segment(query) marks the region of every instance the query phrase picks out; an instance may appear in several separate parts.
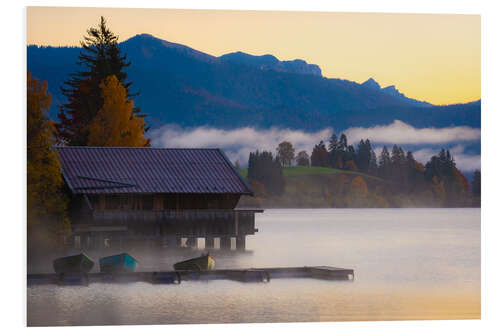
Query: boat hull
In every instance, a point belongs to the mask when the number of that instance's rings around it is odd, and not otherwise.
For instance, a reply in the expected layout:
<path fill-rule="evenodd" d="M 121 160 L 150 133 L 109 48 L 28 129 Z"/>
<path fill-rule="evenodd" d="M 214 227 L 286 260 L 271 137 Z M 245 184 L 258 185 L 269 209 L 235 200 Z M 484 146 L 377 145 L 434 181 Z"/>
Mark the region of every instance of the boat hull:
<path fill-rule="evenodd" d="M 79 253 L 81 254 L 76 255 L 58 258 L 53 261 L 53 268 L 57 274 L 80 273 L 88 273 L 92 269 L 94 265 L 94 261 L 84 253 Z"/>
<path fill-rule="evenodd" d="M 177 270 L 194 270 L 198 271 L 207 270 L 213 270 L 215 267 L 215 261 L 212 257 L 208 255 L 204 255 L 204 256 L 199 257 L 180 262 L 174 264 L 174 269 Z"/>
<path fill-rule="evenodd" d="M 135 272 L 137 268 L 138 264 L 136 259 L 126 253 L 115 255 L 101 258 L 99 261 L 100 267 L 100 272 L 111 273 Z"/>

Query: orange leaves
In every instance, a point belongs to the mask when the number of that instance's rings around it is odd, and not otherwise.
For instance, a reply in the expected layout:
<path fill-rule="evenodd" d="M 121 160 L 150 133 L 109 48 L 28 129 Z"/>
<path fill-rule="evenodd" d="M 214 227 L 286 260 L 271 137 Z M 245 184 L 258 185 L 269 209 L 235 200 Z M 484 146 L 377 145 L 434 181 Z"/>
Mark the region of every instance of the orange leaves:
<path fill-rule="evenodd" d="M 351 192 L 356 196 L 360 198 L 365 198 L 368 194 L 368 190 L 367 185 L 365 181 L 362 177 L 358 176 L 357 176 L 352 180 L 351 185 Z"/>
<path fill-rule="evenodd" d="M 258 197 L 267 197 L 267 193 L 265 185 L 260 182 L 256 180 L 251 180 L 251 186 L 255 193 Z"/>
<path fill-rule="evenodd" d="M 103 101 L 103 105 L 95 117 L 90 124 L 88 146 L 113 146 L 142 147 L 149 146 L 149 140 L 144 137 L 144 127 L 145 123 L 143 119 L 135 116 L 133 113 L 133 102 L 127 99 L 127 95 L 125 87 L 119 82 L 115 75 L 106 78 L 100 85 Z"/>
<path fill-rule="evenodd" d="M 60 164 L 55 152 L 50 148 L 55 143 L 54 138 L 55 130 L 53 122 L 46 118 L 51 102 L 51 96 L 47 92 L 47 83 L 32 77 L 28 71 L 27 80 L 27 181 L 28 231 L 32 231 L 35 226 L 40 227 L 54 235 L 65 235 L 69 230 L 69 225 L 66 215 L 67 199 L 63 193 L 62 189 L 64 185 L 60 169 Z"/>

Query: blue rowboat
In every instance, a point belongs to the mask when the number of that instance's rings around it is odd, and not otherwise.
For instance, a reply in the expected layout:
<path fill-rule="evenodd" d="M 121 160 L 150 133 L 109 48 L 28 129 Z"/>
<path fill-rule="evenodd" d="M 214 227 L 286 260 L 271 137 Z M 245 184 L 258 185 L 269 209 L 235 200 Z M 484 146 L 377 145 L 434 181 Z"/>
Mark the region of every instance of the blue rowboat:
<path fill-rule="evenodd" d="M 137 269 L 138 264 L 137 260 L 133 258 L 133 257 L 126 253 L 100 258 L 99 262 L 100 266 L 100 272 L 111 273 L 133 272 Z"/>
<path fill-rule="evenodd" d="M 87 273 L 93 268 L 94 264 L 93 260 L 84 253 L 83 252 L 77 255 L 63 257 L 53 260 L 53 268 L 57 274 L 82 273 Z"/>

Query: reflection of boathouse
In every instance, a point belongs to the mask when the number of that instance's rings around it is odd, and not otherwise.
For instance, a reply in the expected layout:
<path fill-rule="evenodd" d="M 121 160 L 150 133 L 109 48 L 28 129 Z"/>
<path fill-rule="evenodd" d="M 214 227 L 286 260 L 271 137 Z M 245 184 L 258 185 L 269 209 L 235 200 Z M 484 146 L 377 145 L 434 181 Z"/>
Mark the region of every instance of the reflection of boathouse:
<path fill-rule="evenodd" d="M 235 209 L 241 195 L 253 195 L 252 191 L 220 149 L 169 149 L 114 147 L 57 147 L 62 167 L 63 176 L 72 194 L 70 213 L 75 246 L 84 248 L 99 247 L 105 244 L 111 246 L 120 246 L 141 240 L 150 240 L 157 244 L 166 244 L 170 246 L 180 246 L 184 237 L 188 246 L 197 246 L 199 238 L 205 238 L 205 248 L 214 247 L 214 238 L 220 238 L 220 248 L 231 248 L 231 238 L 236 238 L 236 248 L 245 249 L 245 237 L 256 232 L 254 214 L 263 210 L 239 210 Z"/>

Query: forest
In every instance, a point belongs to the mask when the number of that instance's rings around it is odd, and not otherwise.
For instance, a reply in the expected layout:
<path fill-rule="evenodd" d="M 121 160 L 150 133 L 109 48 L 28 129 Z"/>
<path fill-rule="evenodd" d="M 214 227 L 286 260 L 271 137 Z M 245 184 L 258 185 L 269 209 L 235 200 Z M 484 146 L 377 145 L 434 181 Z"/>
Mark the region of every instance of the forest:
<path fill-rule="evenodd" d="M 472 185 L 456 166 L 454 159 L 449 150 L 442 149 L 424 165 L 415 160 L 411 151 L 405 152 L 401 146 L 393 145 L 391 150 L 384 146 L 379 157 L 373 150 L 369 139 L 359 141 L 356 148 L 348 144 L 346 135 L 342 134 L 338 138 L 334 132 L 326 144 L 322 141 L 313 147 L 311 156 L 305 151 L 301 151 L 296 154 L 292 143 L 283 140 L 276 149 L 276 154 L 266 151 L 249 153 L 248 169 L 244 175 L 256 193 L 255 197 L 242 200 L 241 206 L 283 207 L 331 207 L 340 208 L 357 207 L 376 208 L 399 207 L 463 207 L 480 206 L 481 185 L 480 180 L 480 170 L 475 170 Z M 291 166 L 294 161 L 296 166 Z"/>

